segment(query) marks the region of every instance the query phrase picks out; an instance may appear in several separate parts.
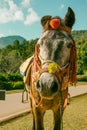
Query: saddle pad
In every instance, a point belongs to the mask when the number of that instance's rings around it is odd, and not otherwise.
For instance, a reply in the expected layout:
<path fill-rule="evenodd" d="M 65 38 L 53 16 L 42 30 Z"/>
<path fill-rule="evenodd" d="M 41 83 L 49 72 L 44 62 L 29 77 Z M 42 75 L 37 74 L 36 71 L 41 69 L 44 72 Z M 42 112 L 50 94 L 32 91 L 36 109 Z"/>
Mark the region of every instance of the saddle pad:
<path fill-rule="evenodd" d="M 33 59 L 34 56 L 32 56 L 29 58 L 21 64 L 20 68 L 19 66 L 20 74 L 23 76 L 25 76 L 28 68 L 31 63 L 32 63 Z"/>

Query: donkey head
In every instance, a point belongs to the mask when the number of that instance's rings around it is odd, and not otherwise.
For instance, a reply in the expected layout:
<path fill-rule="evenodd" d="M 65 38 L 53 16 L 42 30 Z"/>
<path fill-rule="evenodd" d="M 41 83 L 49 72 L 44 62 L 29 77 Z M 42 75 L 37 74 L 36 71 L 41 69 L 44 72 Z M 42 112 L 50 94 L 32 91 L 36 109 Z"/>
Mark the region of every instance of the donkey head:
<path fill-rule="evenodd" d="M 64 18 L 65 19 L 62 19 L 59 17 L 52 18 L 52 16 L 46 16 L 42 17 L 41 22 L 43 29 L 44 32 L 42 34 L 38 42 L 38 43 L 40 47 L 39 59 L 40 59 L 42 66 L 43 71 L 45 69 L 43 68 L 48 68 L 48 70 L 47 72 L 45 71 L 41 74 L 36 85 L 36 88 L 42 97 L 51 98 L 52 98 L 57 94 L 59 89 L 61 89 L 62 85 L 61 87 L 62 82 L 64 82 L 64 76 L 69 74 L 69 71 L 63 74 L 62 76 L 63 77 L 59 76 L 58 77 L 54 74 L 58 73 L 58 75 L 69 65 L 70 59 L 70 53 L 73 45 L 73 41 L 70 33 L 73 25 L 75 21 L 75 16 L 73 10 L 69 7 L 67 12 Z M 58 20 L 57 23 L 57 25 L 55 19 Z M 53 24 L 52 22 L 53 19 Z M 60 79 L 61 78 L 61 82 Z"/>

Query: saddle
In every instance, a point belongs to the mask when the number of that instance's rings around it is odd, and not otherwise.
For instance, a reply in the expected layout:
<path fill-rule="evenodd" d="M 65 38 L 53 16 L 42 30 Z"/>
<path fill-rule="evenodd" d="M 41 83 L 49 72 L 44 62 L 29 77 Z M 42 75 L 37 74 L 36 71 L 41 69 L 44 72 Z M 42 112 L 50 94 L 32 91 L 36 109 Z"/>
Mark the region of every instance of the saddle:
<path fill-rule="evenodd" d="M 31 65 L 34 59 L 34 55 L 30 57 L 22 63 L 19 69 L 20 70 L 20 74 L 23 76 L 23 80 L 25 84 L 29 85 L 30 83 L 29 76 L 30 78 L 31 69 Z"/>

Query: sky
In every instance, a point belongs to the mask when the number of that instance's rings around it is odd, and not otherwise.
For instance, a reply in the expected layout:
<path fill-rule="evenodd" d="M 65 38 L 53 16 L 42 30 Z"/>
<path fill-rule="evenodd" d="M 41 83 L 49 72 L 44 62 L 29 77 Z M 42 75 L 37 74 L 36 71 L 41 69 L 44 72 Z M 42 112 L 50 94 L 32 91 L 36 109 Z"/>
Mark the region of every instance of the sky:
<path fill-rule="evenodd" d="M 27 40 L 36 39 L 34 38 L 39 38 L 42 32 L 42 28 L 40 22 L 41 17 L 42 17 L 45 15 L 52 15 L 53 17 L 55 16 L 59 16 L 63 19 L 67 11 L 68 7 L 71 7 L 75 13 L 76 21 L 74 25 L 72 30 L 87 30 L 87 0 L 0 0 L 0 37 L 12 35 L 19 35 L 23 37 Z"/>

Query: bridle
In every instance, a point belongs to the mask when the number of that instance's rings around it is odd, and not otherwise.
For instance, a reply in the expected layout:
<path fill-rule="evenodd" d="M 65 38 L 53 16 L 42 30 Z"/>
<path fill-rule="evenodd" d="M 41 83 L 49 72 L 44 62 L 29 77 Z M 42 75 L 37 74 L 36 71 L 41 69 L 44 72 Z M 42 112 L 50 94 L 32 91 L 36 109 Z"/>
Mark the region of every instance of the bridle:
<path fill-rule="evenodd" d="M 73 43 L 70 53 L 70 60 L 69 64 L 64 66 L 64 68 L 61 68 L 57 63 L 53 63 L 56 64 L 53 66 L 58 66 L 55 68 L 57 68 L 55 72 L 51 73 L 53 74 L 57 77 L 60 82 L 61 83 L 63 75 L 65 75 L 68 71 L 69 73 L 69 82 L 73 85 L 77 84 L 76 83 L 76 46 L 74 41 L 71 35 L 71 28 L 67 27 L 63 22 L 63 26 L 61 23 L 61 22 L 60 18 L 50 18 L 47 23 L 48 24 L 50 25 L 48 26 L 47 30 L 62 30 L 67 32 L 71 38 L 73 42 Z M 39 71 L 40 75 L 45 72 L 46 72 L 50 73 L 49 68 L 51 67 L 42 68 L 42 62 L 40 62 L 44 59 L 41 57 L 40 56 L 40 45 L 37 43 L 35 47 L 35 55 L 33 63 L 34 66 L 35 64 L 36 68 L 35 72 Z M 51 64 L 55 61 L 51 61 L 47 60 L 43 62 L 45 63 L 52 62 L 49 64 L 53 65 Z M 46 31 L 45 29 L 44 31 Z"/>
<path fill-rule="evenodd" d="M 50 60 L 45 60 L 47 61 L 44 60 L 42 64 L 42 60 L 43 60 L 40 56 L 40 45 L 37 43 L 35 47 L 35 54 L 34 59 L 32 63 L 33 71 L 34 73 L 38 72 L 37 80 L 33 82 L 35 83 L 37 82 L 39 78 L 42 73 L 46 72 L 50 73 L 49 70 L 49 66 L 47 67 L 42 68 L 43 64 L 49 63 L 47 64 L 52 65 L 54 62 L 54 64 L 57 68 L 55 72 L 51 73 L 56 76 L 61 85 L 62 85 L 62 80 L 64 76 L 64 75 L 68 74 L 68 83 L 71 83 L 72 85 L 76 84 L 76 48 L 75 43 L 73 40 L 73 44 L 70 54 L 70 60 L 69 64 L 67 64 L 63 67 L 61 67 L 56 63 L 55 62 Z M 33 102 L 37 108 L 38 107 L 41 105 L 42 99 L 42 97 L 39 103 L 37 104 L 36 105 L 35 100 L 32 93 L 32 89 L 33 85 L 31 83 L 30 97 L 32 98 Z M 61 91 L 63 91 L 65 88 L 62 87 L 60 90 Z"/>
<path fill-rule="evenodd" d="M 64 75 L 68 72 L 69 72 L 71 76 L 69 77 L 69 81 L 74 85 L 76 82 L 76 48 L 74 40 L 73 41 L 73 45 L 71 49 L 70 56 L 70 62 L 64 66 L 63 67 L 59 67 L 61 66 L 59 65 L 55 62 L 51 60 L 46 60 L 46 61 L 41 58 L 40 53 L 39 55 L 40 51 L 40 45 L 38 44 L 36 44 L 35 49 L 35 54 L 33 64 L 34 65 L 36 66 L 36 70 L 33 71 L 36 71 L 34 72 L 39 71 L 39 73 L 40 75 L 45 72 L 46 72 L 50 73 L 49 70 L 49 66 L 47 67 L 42 68 L 43 64 L 47 64 L 46 63 L 50 64 L 54 63 L 55 66 L 56 64 L 56 68 L 57 68 L 55 72 L 52 73 L 53 74 L 57 77 L 60 82 L 62 81 L 62 79 L 63 75 Z M 43 60 L 43 62 L 41 61 Z"/>

